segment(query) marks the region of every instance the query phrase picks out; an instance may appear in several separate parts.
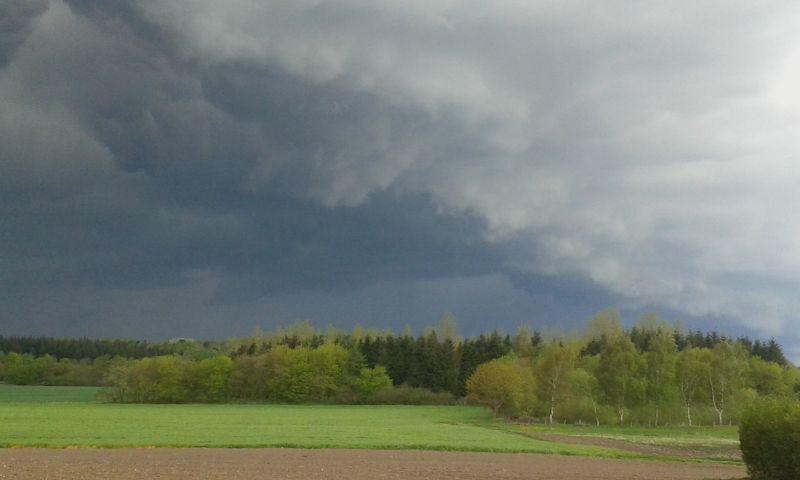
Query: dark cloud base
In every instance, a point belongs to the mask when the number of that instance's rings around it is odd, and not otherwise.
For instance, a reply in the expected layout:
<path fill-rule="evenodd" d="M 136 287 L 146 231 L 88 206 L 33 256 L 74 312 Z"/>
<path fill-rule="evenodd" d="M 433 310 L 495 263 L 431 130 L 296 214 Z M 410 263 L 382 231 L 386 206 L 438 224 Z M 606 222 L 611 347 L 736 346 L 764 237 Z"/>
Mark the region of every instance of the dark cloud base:
<path fill-rule="evenodd" d="M 754 178 L 746 168 L 695 170 L 710 158 L 732 156 L 739 146 L 691 135 L 713 117 L 724 131 L 727 105 L 760 82 L 734 73 L 753 72 L 763 59 L 754 34 L 782 17 L 774 12 L 758 12 L 746 26 L 724 15 L 705 37 L 691 27 L 704 21 L 703 12 L 687 11 L 675 20 L 678 35 L 632 11 L 631 27 L 598 28 L 586 13 L 530 10 L 516 15 L 510 6 L 477 13 L 441 6 L 360 9 L 351 5 L 252 4 L 259 22 L 199 1 L 190 12 L 168 2 L 87 0 L 11 1 L 0 3 L 0 322 L 0 333 L 146 337 L 191 336 L 222 337 L 301 318 L 343 326 L 422 327 L 453 310 L 467 334 L 525 324 L 570 330 L 599 309 L 619 305 L 630 319 L 651 308 L 693 325 L 749 333 L 763 325 L 750 317 L 780 298 L 758 337 L 784 332 L 791 323 L 792 260 L 770 262 L 777 267 L 765 274 L 751 254 L 762 224 L 741 230 L 737 218 L 756 218 L 777 200 L 756 189 L 731 198 L 750 198 L 754 205 L 738 205 L 727 196 L 744 178 L 771 193 L 771 179 Z M 791 252 L 776 234 L 755 251 Z M 763 227 L 785 228 L 777 215 L 765 215 Z M 202 18 L 210 12 L 227 28 L 220 32 Z M 727 229 L 730 240 L 721 246 L 714 235 Z M 731 79 L 711 92 L 709 79 Z M 720 170 L 731 176 L 713 183 Z"/>

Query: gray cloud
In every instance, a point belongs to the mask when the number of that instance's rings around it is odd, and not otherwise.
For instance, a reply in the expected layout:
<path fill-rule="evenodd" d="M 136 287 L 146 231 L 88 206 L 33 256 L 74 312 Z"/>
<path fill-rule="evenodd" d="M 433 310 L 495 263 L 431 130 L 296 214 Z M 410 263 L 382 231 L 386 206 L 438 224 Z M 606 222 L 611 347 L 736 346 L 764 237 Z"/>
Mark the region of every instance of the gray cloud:
<path fill-rule="evenodd" d="M 0 68 L 10 61 L 18 47 L 22 44 L 33 29 L 33 23 L 36 17 L 45 11 L 48 6 L 48 0 L 6 0 L 0 7 Z"/>
<path fill-rule="evenodd" d="M 0 238 L 5 267 L 1 278 L 21 298 L 34 287 L 151 290 L 196 286 L 199 274 L 215 279 L 205 303 L 256 305 L 264 295 L 354 295 L 371 285 L 487 278 L 529 298 L 550 298 L 550 303 L 516 300 L 546 316 L 582 315 L 611 303 L 633 312 L 653 307 L 698 319 L 723 318 L 729 328 L 779 336 L 794 346 L 800 261 L 794 188 L 800 178 L 797 168 L 800 40 L 796 33 L 800 10 L 792 3 L 711 2 L 680 5 L 609 3 L 429 2 L 277 1 L 195 2 L 70 0 L 49 5 L 13 2 L 11 21 L 0 28 L 0 119 L 3 214 L 10 226 Z M 386 299 L 386 312 L 402 308 Z"/>

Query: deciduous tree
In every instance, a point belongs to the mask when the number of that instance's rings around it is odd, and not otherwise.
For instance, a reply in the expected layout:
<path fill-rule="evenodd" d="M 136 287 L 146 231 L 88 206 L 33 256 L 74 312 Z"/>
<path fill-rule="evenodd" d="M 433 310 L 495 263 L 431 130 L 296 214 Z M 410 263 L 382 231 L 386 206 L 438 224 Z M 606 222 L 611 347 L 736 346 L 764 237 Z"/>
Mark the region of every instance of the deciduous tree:
<path fill-rule="evenodd" d="M 473 403 L 489 406 L 495 416 L 501 411 L 512 414 L 516 414 L 523 411 L 531 406 L 534 393 L 535 381 L 530 371 L 509 358 L 501 358 L 479 365 L 467 382 L 468 400 Z"/>

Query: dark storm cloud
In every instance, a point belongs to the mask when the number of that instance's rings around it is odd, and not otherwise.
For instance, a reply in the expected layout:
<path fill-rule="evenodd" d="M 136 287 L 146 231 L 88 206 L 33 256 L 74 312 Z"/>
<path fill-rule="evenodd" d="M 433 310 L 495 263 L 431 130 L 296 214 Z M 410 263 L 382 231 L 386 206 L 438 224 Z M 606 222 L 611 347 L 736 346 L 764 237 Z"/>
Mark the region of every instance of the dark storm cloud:
<path fill-rule="evenodd" d="M 0 6 L 0 68 L 10 61 L 18 47 L 22 44 L 33 29 L 33 23 L 36 17 L 46 10 L 48 6 L 48 0 L 6 0 Z"/>
<path fill-rule="evenodd" d="M 654 308 L 776 335 L 791 331 L 799 305 L 792 294 L 800 272 L 795 194 L 797 144 L 798 9 L 790 3 L 761 6 L 727 2 L 674 6 L 628 3 L 451 2 L 255 1 L 67 1 L 4 3 L 0 32 L 0 188 L 2 283 L 16 322 L 35 311 L 31 296 L 62 298 L 69 289 L 108 308 L 82 314 L 97 321 L 115 304 L 153 303 L 179 317 L 165 292 L 178 291 L 193 303 L 182 317 L 211 325 L 240 308 L 250 316 L 270 307 L 276 315 L 321 315 L 328 306 L 340 320 L 357 311 L 396 319 L 404 305 L 391 295 L 392 286 L 423 303 L 414 311 L 431 312 L 435 297 L 414 294 L 429 287 L 448 292 L 452 301 L 441 309 L 459 310 L 468 322 L 479 322 L 494 307 L 505 324 L 521 323 L 525 308 L 551 318 L 579 317 L 612 304 L 633 312 Z M 509 307 L 473 293 L 482 289 L 521 307 Z M 82 315 L 78 307 L 70 315 L 55 315 L 61 323 Z"/>
<path fill-rule="evenodd" d="M 251 299 L 268 294 L 307 290 L 352 289 L 375 282 L 487 272 L 499 262 L 499 254 L 481 238 L 482 222 L 467 215 L 439 215 L 424 194 L 374 194 L 358 208 L 329 208 L 302 197 L 315 186 L 313 175 L 326 176 L 310 167 L 327 155 L 376 156 L 401 148 L 403 138 L 434 133 L 407 121 L 410 113 L 370 104 L 369 99 L 334 89 L 320 91 L 285 74 L 227 66 L 209 70 L 172 63 L 170 53 L 158 50 L 135 29 L 139 22 L 117 24 L 119 18 L 90 9 L 76 9 L 90 14 L 91 22 L 58 7 L 33 43 L 42 54 L 21 57 L 11 78 L 20 77 L 23 96 L 46 99 L 68 106 L 74 123 L 102 147 L 95 154 L 105 160 L 96 179 L 52 198 L 30 189 L 25 196 L 8 196 L 7 265 L 4 276 L 11 292 L 41 287 L 94 286 L 117 288 L 146 288 L 181 283 L 190 271 L 211 270 L 222 279 L 214 299 L 227 301 Z M 65 158 L 73 149 L 60 146 L 57 152 L 48 150 L 52 164 L 73 163 L 86 175 L 91 173 L 79 159 Z M 364 135 L 363 142 L 351 142 L 364 151 L 346 151 L 348 135 Z M 390 146 L 379 138 L 391 129 L 392 115 L 398 127 Z M 60 45 L 63 36 L 79 38 L 78 44 Z"/>

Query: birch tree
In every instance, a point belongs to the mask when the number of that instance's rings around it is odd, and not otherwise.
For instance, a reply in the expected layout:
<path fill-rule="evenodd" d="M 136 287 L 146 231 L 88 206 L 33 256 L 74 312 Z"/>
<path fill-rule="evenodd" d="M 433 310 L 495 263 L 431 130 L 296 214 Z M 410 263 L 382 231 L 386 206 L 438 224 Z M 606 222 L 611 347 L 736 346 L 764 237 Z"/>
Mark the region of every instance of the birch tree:
<path fill-rule="evenodd" d="M 703 354 L 704 349 L 690 348 L 681 351 L 677 358 L 675 379 L 681 398 L 683 407 L 685 408 L 688 427 L 693 427 L 692 408 L 696 400 L 701 397 L 701 392 L 704 392 L 704 387 L 707 376 L 706 370 L 709 369 Z"/>
<path fill-rule="evenodd" d="M 539 397 L 549 405 L 548 421 L 552 426 L 557 407 L 567 394 L 569 390 L 568 377 L 575 368 L 575 364 L 579 356 L 580 351 L 577 345 L 564 343 L 560 341 L 553 341 L 543 348 L 534 365 L 534 370 L 539 388 Z"/>
<path fill-rule="evenodd" d="M 723 415 L 729 406 L 743 379 L 744 369 L 744 354 L 739 346 L 724 342 L 716 345 L 712 350 L 708 351 L 706 360 L 708 367 L 706 371 L 707 375 L 707 383 L 713 407 L 717 415 L 719 425 L 723 425 Z"/>
<path fill-rule="evenodd" d="M 616 408 L 620 425 L 624 424 L 626 408 L 636 405 L 641 399 L 644 388 L 644 383 L 641 378 L 641 371 L 643 367 L 643 362 L 630 339 L 626 336 L 622 335 L 615 338 L 606 340 L 600 356 L 596 374 L 600 389 L 606 401 Z"/>
<path fill-rule="evenodd" d="M 659 425 L 661 406 L 671 397 L 674 390 L 674 382 L 677 348 L 672 332 L 659 328 L 650 339 L 649 348 L 645 354 L 646 372 L 646 391 L 649 402 L 655 406 L 655 426 Z"/>

